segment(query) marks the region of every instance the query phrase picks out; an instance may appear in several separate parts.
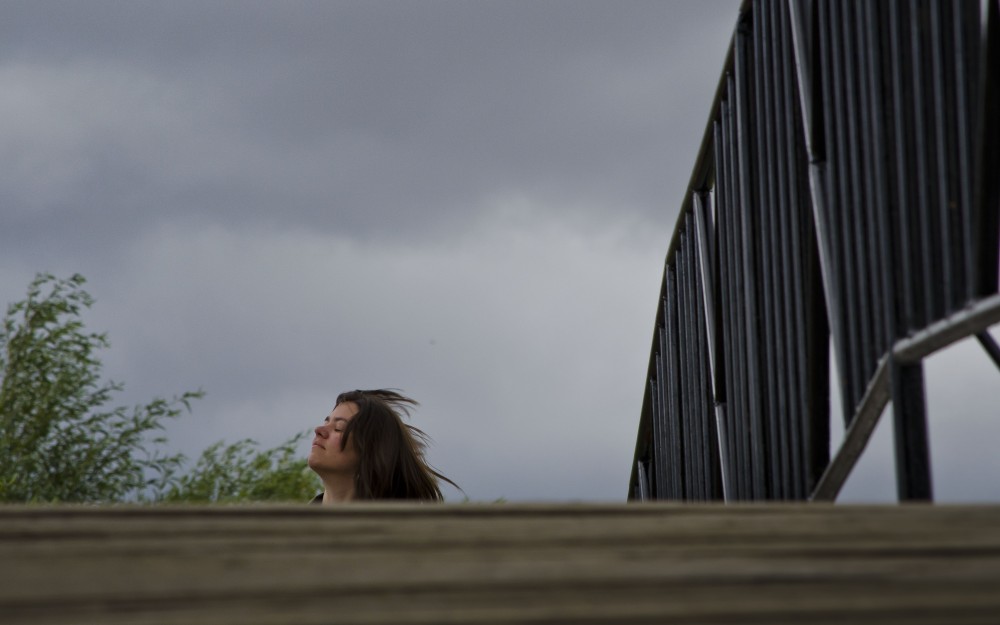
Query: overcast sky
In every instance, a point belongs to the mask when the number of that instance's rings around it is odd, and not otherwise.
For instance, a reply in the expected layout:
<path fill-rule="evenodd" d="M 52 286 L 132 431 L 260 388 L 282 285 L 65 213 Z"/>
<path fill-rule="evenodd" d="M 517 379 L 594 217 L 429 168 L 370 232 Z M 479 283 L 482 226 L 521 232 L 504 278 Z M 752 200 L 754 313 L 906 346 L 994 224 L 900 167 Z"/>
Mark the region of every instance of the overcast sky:
<path fill-rule="evenodd" d="M 87 321 L 113 341 L 104 357 L 107 375 L 126 384 L 121 404 L 202 388 L 208 395 L 170 429 L 171 446 L 194 457 L 211 442 L 251 437 L 270 447 L 319 423 L 343 389 L 399 387 L 422 403 L 412 420 L 434 438 L 428 458 L 474 500 L 623 501 L 627 490 L 664 254 L 707 118 L 740 1 L 586 1 L 54 2 L 5 2 L 0 14 L 0 301 L 19 300 L 35 272 L 83 273 L 97 302 Z M 950 377 L 940 393 L 930 379 L 932 411 L 947 394 L 961 406 L 970 392 L 987 398 L 961 415 L 943 403 L 947 421 L 932 420 L 941 499 L 1000 499 L 1000 455 L 991 450 L 1000 428 L 982 386 L 996 388 L 998 372 L 973 348 L 939 368 Z M 893 499 L 887 442 L 865 458 L 844 499 Z"/>

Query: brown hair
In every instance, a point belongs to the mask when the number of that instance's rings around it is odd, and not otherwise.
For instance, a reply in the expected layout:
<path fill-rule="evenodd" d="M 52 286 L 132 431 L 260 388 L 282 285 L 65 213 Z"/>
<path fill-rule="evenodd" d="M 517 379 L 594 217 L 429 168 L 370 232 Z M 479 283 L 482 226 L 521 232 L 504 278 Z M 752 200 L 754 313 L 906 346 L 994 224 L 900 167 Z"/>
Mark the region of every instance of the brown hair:
<path fill-rule="evenodd" d="M 437 482 L 442 480 L 457 487 L 455 483 L 429 466 L 423 458 L 428 436 L 416 427 L 403 422 L 402 415 L 409 416 L 409 408 L 417 406 L 418 402 L 391 389 L 371 390 L 355 390 L 342 393 L 337 397 L 336 405 L 346 402 L 354 402 L 358 407 L 358 411 L 346 426 L 341 441 L 342 450 L 352 437 L 360 459 L 355 481 L 355 498 L 359 500 L 394 499 L 408 499 L 442 501 L 443 497 Z"/>

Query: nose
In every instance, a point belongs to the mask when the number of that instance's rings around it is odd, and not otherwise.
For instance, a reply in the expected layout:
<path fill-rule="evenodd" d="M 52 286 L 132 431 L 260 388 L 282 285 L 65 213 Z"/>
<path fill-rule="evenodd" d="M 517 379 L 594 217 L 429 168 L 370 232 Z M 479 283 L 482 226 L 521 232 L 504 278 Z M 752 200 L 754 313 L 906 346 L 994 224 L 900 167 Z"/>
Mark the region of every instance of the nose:
<path fill-rule="evenodd" d="M 328 433 L 324 426 L 322 425 L 315 428 L 314 433 L 319 436 L 324 438 L 328 438 Z"/>

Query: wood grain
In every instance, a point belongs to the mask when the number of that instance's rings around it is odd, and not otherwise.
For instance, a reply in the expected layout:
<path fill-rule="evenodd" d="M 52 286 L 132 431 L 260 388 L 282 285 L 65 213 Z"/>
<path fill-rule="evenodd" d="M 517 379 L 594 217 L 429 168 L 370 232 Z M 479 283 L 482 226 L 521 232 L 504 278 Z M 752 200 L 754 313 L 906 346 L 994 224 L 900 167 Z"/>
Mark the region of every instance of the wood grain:
<path fill-rule="evenodd" d="M 334 507 L 84 507 L 0 507 L 0 621 L 3 625 L 82 623 L 295 623 L 590 623 L 1000 623 L 1000 506 L 673 505 L 441 505 L 371 504 Z"/>

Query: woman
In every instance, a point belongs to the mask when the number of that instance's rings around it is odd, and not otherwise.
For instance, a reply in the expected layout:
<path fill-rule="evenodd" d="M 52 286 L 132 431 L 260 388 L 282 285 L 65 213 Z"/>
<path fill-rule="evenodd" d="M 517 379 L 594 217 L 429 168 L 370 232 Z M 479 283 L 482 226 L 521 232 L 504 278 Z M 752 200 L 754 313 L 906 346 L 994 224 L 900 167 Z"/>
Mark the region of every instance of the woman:
<path fill-rule="evenodd" d="M 324 492 L 313 499 L 314 503 L 330 504 L 355 500 L 404 499 L 439 501 L 444 500 L 436 480 L 454 483 L 428 466 L 424 459 L 427 437 L 420 429 L 402 422 L 402 415 L 409 415 L 409 408 L 418 405 L 416 401 L 391 390 L 379 389 L 347 391 L 338 396 L 335 407 L 323 424 L 315 429 L 315 436 L 308 460 L 309 467 L 318 474 L 324 485 Z"/>

